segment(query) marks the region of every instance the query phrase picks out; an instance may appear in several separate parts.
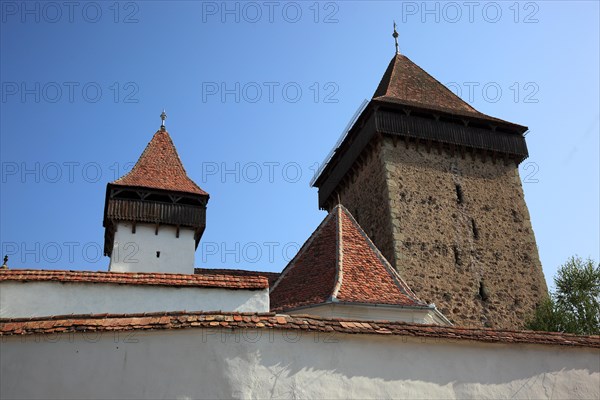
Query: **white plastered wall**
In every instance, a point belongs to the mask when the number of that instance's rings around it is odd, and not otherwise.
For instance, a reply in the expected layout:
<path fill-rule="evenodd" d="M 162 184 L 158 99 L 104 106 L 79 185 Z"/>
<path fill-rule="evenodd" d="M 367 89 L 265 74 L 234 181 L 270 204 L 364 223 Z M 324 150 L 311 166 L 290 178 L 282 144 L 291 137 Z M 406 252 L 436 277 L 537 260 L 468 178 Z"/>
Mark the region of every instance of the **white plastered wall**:
<path fill-rule="evenodd" d="M 184 329 L 169 330 L 65 334 L 41 336 L 17 336 L 4 338 L 1 343 L 0 371 L 2 378 L 0 397 L 28 399 L 47 398 L 83 399 L 90 398 L 186 399 L 209 398 L 326 398 L 337 399 L 362 398 L 459 399 L 597 399 L 600 391 L 600 350 L 565 346 L 510 344 L 488 344 L 472 341 L 450 341 L 420 338 L 355 334 L 316 334 L 305 331 L 273 331 Z"/>
<path fill-rule="evenodd" d="M 29 282 L 3 281 L 0 285 L 0 318 L 16 318 L 76 314 L 96 314 L 107 313 L 116 314 L 173 311 L 214 311 L 269 312 L 268 289 L 253 290 L 189 287 L 172 287 L 168 286 L 94 283 Z"/>
<path fill-rule="evenodd" d="M 194 273 L 195 240 L 193 230 L 188 228 L 180 228 L 178 238 L 176 227 L 164 225 L 160 225 L 157 232 L 156 225 L 137 223 L 135 227 L 135 234 L 131 223 L 119 222 L 115 233 L 113 249 L 108 269 L 113 272 L 158 272 L 190 274 Z M 160 252 L 158 257 L 156 252 Z"/>

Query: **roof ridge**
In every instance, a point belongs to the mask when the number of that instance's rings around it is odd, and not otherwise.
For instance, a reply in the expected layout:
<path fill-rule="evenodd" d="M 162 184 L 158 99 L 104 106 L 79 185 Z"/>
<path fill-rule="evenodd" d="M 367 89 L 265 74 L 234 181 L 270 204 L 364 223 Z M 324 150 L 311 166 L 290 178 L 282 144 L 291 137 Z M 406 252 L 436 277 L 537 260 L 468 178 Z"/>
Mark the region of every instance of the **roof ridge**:
<path fill-rule="evenodd" d="M 336 299 L 340 289 L 342 285 L 343 277 L 344 244 L 343 243 L 343 225 L 341 219 L 342 205 L 338 204 L 335 208 L 336 212 L 336 221 L 337 225 L 336 234 L 336 276 L 335 285 L 331 296 L 332 300 Z"/>
<path fill-rule="evenodd" d="M 374 93 L 373 92 L 372 98 L 376 98 L 379 97 L 384 96 L 387 91 L 387 89 L 391 80 L 393 69 L 394 71 L 396 60 L 399 54 L 395 54 L 388 64 L 384 73 L 380 80 L 380 81 Z M 383 91 L 383 94 L 378 92 Z M 389 75 L 387 74 L 389 70 Z M 385 79 L 385 84 L 384 82 Z"/>

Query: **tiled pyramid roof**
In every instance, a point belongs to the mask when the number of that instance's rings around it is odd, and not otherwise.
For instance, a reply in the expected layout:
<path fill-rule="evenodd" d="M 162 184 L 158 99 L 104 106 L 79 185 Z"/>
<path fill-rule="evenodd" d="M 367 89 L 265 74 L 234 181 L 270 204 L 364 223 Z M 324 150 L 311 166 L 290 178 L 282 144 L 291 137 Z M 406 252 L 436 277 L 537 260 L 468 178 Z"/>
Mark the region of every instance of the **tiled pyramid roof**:
<path fill-rule="evenodd" d="M 401 54 L 396 54 L 389 64 L 373 96 L 373 100 L 411 106 L 429 110 L 439 111 L 455 115 L 471 117 L 497 122 L 510 123 L 484 114 L 476 110 L 441 83 L 405 56 Z"/>
<path fill-rule="evenodd" d="M 130 172 L 111 183 L 115 185 L 140 187 L 158 189 L 203 195 L 209 195 L 188 177 L 173 143 L 170 136 L 166 130 L 159 130 L 154 135 L 135 165 Z"/>
<path fill-rule="evenodd" d="M 299 307 L 326 303 L 330 301 L 369 304 L 382 304 L 417 307 L 429 307 L 425 303 L 419 300 L 371 241 L 350 213 L 345 207 L 338 205 L 327 216 L 284 270 L 273 286 L 270 293 L 271 309 L 275 311 L 290 310 Z"/>

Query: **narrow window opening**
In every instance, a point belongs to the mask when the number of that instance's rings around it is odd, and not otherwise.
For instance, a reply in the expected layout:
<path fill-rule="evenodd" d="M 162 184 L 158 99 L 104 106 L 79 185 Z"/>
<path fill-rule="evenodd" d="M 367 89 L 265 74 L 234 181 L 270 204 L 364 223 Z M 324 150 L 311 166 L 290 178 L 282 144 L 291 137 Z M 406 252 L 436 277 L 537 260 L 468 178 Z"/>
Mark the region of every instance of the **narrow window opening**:
<path fill-rule="evenodd" d="M 457 202 L 460 204 L 462 204 L 464 200 L 464 196 L 462 188 L 459 184 L 456 184 L 455 187 L 456 188 Z"/>
<path fill-rule="evenodd" d="M 460 253 L 459 249 L 457 245 L 454 245 L 453 248 L 454 258 L 456 266 L 462 266 L 462 262 Z"/>
<path fill-rule="evenodd" d="M 471 219 L 473 235 L 474 239 L 479 239 L 479 232 L 474 219 Z"/>
<path fill-rule="evenodd" d="M 480 281 L 479 291 L 479 295 L 480 297 L 483 301 L 487 301 L 489 297 L 488 291 L 487 290 L 485 286 L 483 281 Z"/>
<path fill-rule="evenodd" d="M 160 251 L 156 251 L 156 257 L 159 258 L 160 258 Z"/>
<path fill-rule="evenodd" d="M 512 209 L 511 211 L 512 213 L 513 221 L 519 223 L 517 222 L 521 222 L 521 218 L 519 214 L 516 210 Z"/>

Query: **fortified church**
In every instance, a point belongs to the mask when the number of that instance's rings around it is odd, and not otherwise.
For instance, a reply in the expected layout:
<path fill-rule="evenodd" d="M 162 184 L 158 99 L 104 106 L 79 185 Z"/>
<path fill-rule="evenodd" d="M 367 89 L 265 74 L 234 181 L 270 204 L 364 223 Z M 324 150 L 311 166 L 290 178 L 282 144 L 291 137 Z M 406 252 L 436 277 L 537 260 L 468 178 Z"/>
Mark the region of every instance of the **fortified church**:
<path fill-rule="evenodd" d="M 0 272 L 1 398 L 407 398 L 555 397 L 588 398 L 598 397 L 600 338 L 520 330 L 547 291 L 517 167 L 528 155 L 524 134 L 528 128 L 480 113 L 399 52 L 395 53 L 372 98 L 341 141 L 314 182 L 319 191 L 319 206 L 329 213 L 281 273 L 201 268 L 194 267 L 194 255 L 206 226 L 210 196 L 187 175 L 164 121 L 128 174 L 107 185 L 104 211 L 105 255 L 110 257 L 109 271 L 15 270 L 5 264 Z M 136 244 L 136 257 L 128 257 L 130 245 Z"/>

